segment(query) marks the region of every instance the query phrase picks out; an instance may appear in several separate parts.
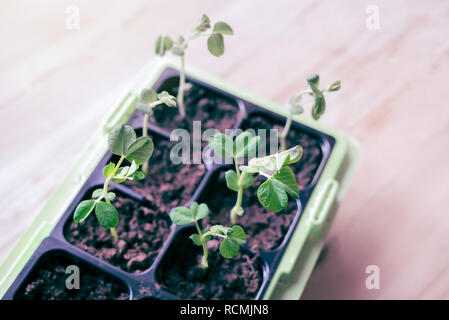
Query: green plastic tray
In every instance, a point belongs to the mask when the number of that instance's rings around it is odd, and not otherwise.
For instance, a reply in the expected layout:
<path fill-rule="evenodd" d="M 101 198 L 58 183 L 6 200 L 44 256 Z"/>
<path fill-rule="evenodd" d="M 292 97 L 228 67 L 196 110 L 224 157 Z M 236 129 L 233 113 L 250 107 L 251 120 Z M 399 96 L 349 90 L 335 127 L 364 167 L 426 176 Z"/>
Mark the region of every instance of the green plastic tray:
<path fill-rule="evenodd" d="M 339 204 L 343 197 L 358 159 L 359 151 L 358 144 L 349 136 L 304 116 L 300 116 L 294 119 L 303 124 L 320 131 L 334 138 L 335 143 L 329 158 L 295 230 L 268 288 L 263 299 L 298 299 L 303 291 L 319 255 Z M 168 66 L 180 70 L 177 61 L 169 58 L 153 60 L 145 66 L 128 89 L 120 97 L 115 106 L 100 125 L 68 174 L 40 210 L 33 222 L 0 266 L 0 296 L 4 295 L 7 290 L 44 238 L 48 236 L 107 150 L 107 135 L 114 126 L 127 120 L 134 110 L 140 92 L 143 88 L 151 86 Z M 253 95 L 187 65 L 186 73 L 195 78 L 276 113 L 284 115 L 283 107 L 271 101 Z"/>

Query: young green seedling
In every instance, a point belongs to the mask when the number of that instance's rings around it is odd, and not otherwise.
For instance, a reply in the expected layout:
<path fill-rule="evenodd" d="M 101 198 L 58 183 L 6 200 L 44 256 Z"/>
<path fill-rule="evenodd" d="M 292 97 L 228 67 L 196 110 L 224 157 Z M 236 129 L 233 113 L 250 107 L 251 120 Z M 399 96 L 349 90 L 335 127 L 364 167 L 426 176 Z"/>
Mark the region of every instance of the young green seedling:
<path fill-rule="evenodd" d="M 213 136 L 210 140 L 209 145 L 217 155 L 227 158 L 234 158 L 235 170 L 228 170 L 225 175 L 227 187 L 232 190 L 237 192 L 237 199 L 235 204 L 230 213 L 232 225 L 236 223 L 237 217 L 244 214 L 244 209 L 242 208 L 243 190 L 251 186 L 254 181 L 253 174 L 260 174 L 268 179 L 258 187 L 257 194 L 259 201 L 266 209 L 277 212 L 287 207 L 289 195 L 297 199 L 299 198 L 299 191 L 294 172 L 287 166 L 300 160 L 302 153 L 302 148 L 298 146 L 282 152 L 267 156 L 258 158 L 253 158 L 249 161 L 247 166 L 239 165 L 239 160 L 243 157 L 250 157 L 255 154 L 259 143 L 260 137 L 254 135 L 247 130 L 237 136 L 234 142 L 229 136 L 219 133 Z"/>
<path fill-rule="evenodd" d="M 192 85 L 187 85 L 185 79 L 185 52 L 188 46 L 189 41 L 204 36 L 208 36 L 207 45 L 211 54 L 218 57 L 224 54 L 224 40 L 223 35 L 233 35 L 233 30 L 227 23 L 219 21 L 215 23 L 211 31 L 211 21 L 207 15 L 203 15 L 199 23 L 186 38 L 179 36 L 176 41 L 173 41 L 170 36 L 163 34 L 156 39 L 155 51 L 157 55 L 164 56 L 167 51 L 171 50 L 172 54 L 180 57 L 181 61 L 181 65 L 179 85 L 177 97 L 181 118 L 185 118 L 184 93 L 190 89 Z"/>
<path fill-rule="evenodd" d="M 169 107 L 176 107 L 176 98 L 170 95 L 168 92 L 164 91 L 160 93 L 156 93 L 156 91 L 149 89 L 143 89 L 140 95 L 139 103 L 138 101 L 137 105 L 137 109 L 144 112 L 142 135 L 144 137 L 148 137 L 148 122 L 150 117 L 153 116 L 155 107 L 161 104 L 164 104 Z M 148 173 L 148 162 L 142 164 L 142 171 L 146 176 Z"/>
<path fill-rule="evenodd" d="M 147 137 L 141 137 L 137 138 L 134 129 L 127 125 L 119 125 L 112 130 L 108 137 L 108 146 L 113 154 L 120 156 L 120 158 L 116 164 L 111 162 L 103 168 L 103 173 L 105 180 L 103 187 L 95 190 L 92 194 L 93 199 L 81 201 L 75 209 L 73 220 L 78 223 L 84 221 L 95 208 L 95 214 L 101 226 L 110 229 L 111 234 L 116 241 L 118 236 L 115 228 L 119 221 L 119 216 L 117 210 L 110 202 L 115 198 L 115 193 L 107 191 L 111 181 L 115 183 L 121 183 L 127 180 L 140 180 L 145 177 L 144 173 L 138 170 L 140 165 L 147 162 L 151 156 L 154 149 L 153 141 Z M 125 159 L 131 162 L 130 166 L 121 166 Z"/>
<path fill-rule="evenodd" d="M 307 80 L 309 87 L 291 98 L 289 102 L 289 109 L 287 119 L 284 128 L 279 137 L 280 141 L 280 151 L 284 151 L 286 148 L 286 139 L 290 129 L 292 122 L 292 116 L 301 114 L 304 110 L 303 107 L 304 101 L 304 97 L 307 96 L 312 97 L 313 101 L 311 112 L 313 119 L 318 120 L 324 113 L 326 104 L 323 92 L 331 92 L 338 91 L 341 87 L 341 81 L 335 81 L 326 89 L 319 90 L 319 76 L 316 74 L 312 74 L 314 75 L 309 76 Z"/>
<path fill-rule="evenodd" d="M 190 208 L 184 207 L 176 207 L 170 216 L 173 223 L 179 226 L 187 225 L 193 223 L 194 223 L 198 233 L 192 234 L 189 238 L 198 246 L 202 246 L 203 250 L 203 255 L 201 265 L 203 269 L 208 268 L 208 253 L 207 242 L 213 237 L 217 237 L 223 239 L 219 247 L 220 254 L 225 258 L 232 258 L 238 254 L 240 249 L 240 246 L 246 242 L 246 235 L 243 229 L 237 225 L 233 225 L 231 228 L 220 225 L 215 225 L 209 228 L 202 230 L 197 222 L 209 215 L 209 207 L 205 204 L 199 204 L 195 202 L 191 202 Z"/>

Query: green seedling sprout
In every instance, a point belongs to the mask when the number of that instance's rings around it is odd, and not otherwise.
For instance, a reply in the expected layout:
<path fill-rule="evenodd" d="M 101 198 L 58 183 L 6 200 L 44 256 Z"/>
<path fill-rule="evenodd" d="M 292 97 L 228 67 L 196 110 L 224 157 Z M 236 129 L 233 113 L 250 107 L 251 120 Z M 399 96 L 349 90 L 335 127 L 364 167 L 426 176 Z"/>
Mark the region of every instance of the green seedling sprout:
<path fill-rule="evenodd" d="M 144 113 L 143 125 L 142 134 L 143 137 L 148 137 L 148 124 L 149 118 L 153 116 L 154 112 L 154 108 L 159 105 L 164 104 L 169 107 L 176 107 L 176 98 L 172 96 L 166 91 L 159 93 L 151 89 L 143 89 L 140 95 L 139 103 L 138 101 L 136 108 Z M 146 176 L 148 173 L 148 161 L 142 164 L 142 171 Z"/>
<path fill-rule="evenodd" d="M 186 113 L 184 103 L 184 93 L 190 89 L 192 85 L 186 84 L 185 75 L 185 52 L 188 46 L 189 41 L 196 39 L 202 36 L 207 36 L 208 38 L 207 43 L 208 49 L 212 55 L 218 57 L 224 54 L 224 39 L 223 35 L 233 35 L 233 30 L 227 23 L 219 21 L 215 23 L 211 31 L 211 22 L 208 16 L 204 14 L 199 23 L 186 38 L 179 36 L 176 41 L 173 41 L 170 36 L 163 34 L 156 39 L 155 52 L 157 55 L 164 56 L 167 51 L 171 50 L 172 54 L 180 57 L 181 61 L 181 65 L 179 85 L 177 97 L 179 108 L 179 112 L 182 119 L 185 119 Z"/>
<path fill-rule="evenodd" d="M 201 265 L 203 269 L 208 269 L 208 253 L 207 242 L 213 238 L 211 237 L 217 237 L 223 239 L 219 247 L 220 254 L 225 258 L 232 258 L 239 254 L 240 246 L 246 242 L 246 235 L 242 227 L 233 224 L 232 228 L 220 225 L 217 225 L 201 230 L 198 221 L 205 218 L 209 215 L 209 207 L 205 204 L 199 204 L 195 202 L 192 202 L 189 208 L 180 206 L 174 209 L 170 216 L 173 223 L 179 226 L 183 226 L 193 223 L 197 229 L 197 233 L 192 234 L 189 238 L 198 246 L 202 246 L 203 250 L 203 255 Z"/>
<path fill-rule="evenodd" d="M 288 165 L 295 163 L 302 157 L 302 148 L 298 146 L 282 152 L 267 156 L 249 160 L 248 165 L 239 165 L 239 160 L 243 157 L 250 157 L 256 154 L 260 138 L 253 135 L 250 131 L 246 131 L 236 136 L 235 141 L 227 135 L 219 133 L 210 138 L 209 145 L 216 155 L 225 158 L 233 158 L 235 166 L 235 170 L 228 170 L 225 175 L 226 183 L 229 189 L 237 192 L 237 197 L 236 202 L 230 213 L 231 223 L 235 224 L 238 216 L 244 215 L 244 209 L 242 208 L 243 190 L 251 186 L 254 182 L 253 174 L 258 174 L 263 176 L 268 179 L 258 187 L 257 196 L 260 203 L 268 210 L 277 212 L 287 207 L 289 195 L 296 199 L 299 199 L 299 190 L 294 173 Z"/>
<path fill-rule="evenodd" d="M 132 127 L 123 124 L 114 128 L 110 133 L 108 137 L 108 146 L 111 152 L 120 157 L 117 163 L 110 162 L 103 169 L 103 173 L 105 180 L 103 187 L 93 191 L 92 195 L 92 199 L 81 201 L 75 209 L 73 220 L 78 223 L 84 221 L 95 208 L 95 214 L 101 226 L 105 228 L 109 228 L 112 236 L 116 240 L 119 238 L 115 228 L 119 221 L 119 216 L 117 210 L 111 203 L 116 195 L 108 190 L 110 182 L 117 183 L 121 183 L 127 180 L 132 180 L 137 181 L 143 179 L 145 176 L 143 172 L 138 170 L 140 165 L 147 162 L 153 153 L 154 147 L 153 141 L 147 137 L 141 137 L 137 138 L 135 132 Z M 125 159 L 131 162 L 130 166 L 121 166 Z"/>
<path fill-rule="evenodd" d="M 326 103 L 323 92 L 331 92 L 338 91 L 341 87 L 341 81 L 335 81 L 326 89 L 319 90 L 319 77 L 316 73 L 307 78 L 307 82 L 309 87 L 291 98 L 289 102 L 289 107 L 287 119 L 284 128 L 279 137 L 280 141 L 280 151 L 284 151 L 286 148 L 286 139 L 288 135 L 292 122 L 293 116 L 301 114 L 304 112 L 303 103 L 304 103 L 303 99 L 307 96 L 312 97 L 313 101 L 311 112 L 313 118 L 317 120 L 324 114 L 325 110 Z"/>

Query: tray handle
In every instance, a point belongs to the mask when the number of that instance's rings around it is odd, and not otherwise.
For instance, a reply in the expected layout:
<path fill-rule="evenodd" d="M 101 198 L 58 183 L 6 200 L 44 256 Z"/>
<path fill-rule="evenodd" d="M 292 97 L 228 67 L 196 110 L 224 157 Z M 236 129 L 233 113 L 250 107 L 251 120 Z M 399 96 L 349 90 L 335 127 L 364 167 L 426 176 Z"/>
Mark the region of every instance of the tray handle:
<path fill-rule="evenodd" d="M 334 205 L 337 198 L 339 187 L 338 181 L 331 179 L 325 182 L 320 188 L 317 195 L 313 200 L 309 208 L 310 212 L 308 220 L 307 219 L 308 229 L 307 237 L 314 237 L 319 235 L 327 219 L 333 212 Z M 288 259 L 282 263 L 281 268 L 280 280 L 285 283 L 289 281 L 291 275 L 306 241 L 303 241 L 301 245 L 296 246 L 295 253 L 287 255 Z"/>

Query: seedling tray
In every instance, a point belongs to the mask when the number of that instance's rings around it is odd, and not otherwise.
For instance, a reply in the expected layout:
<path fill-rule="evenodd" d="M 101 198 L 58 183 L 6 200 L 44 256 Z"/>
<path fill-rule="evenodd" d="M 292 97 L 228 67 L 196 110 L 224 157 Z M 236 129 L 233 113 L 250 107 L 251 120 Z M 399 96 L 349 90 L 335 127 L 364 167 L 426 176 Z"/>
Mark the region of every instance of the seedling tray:
<path fill-rule="evenodd" d="M 147 86 L 159 91 L 174 83 L 179 74 L 177 63 L 169 59 L 162 59 L 149 63 L 138 76 L 130 89 L 126 90 L 86 147 L 68 175 L 40 211 L 39 215 L 0 267 L 0 295 L 5 299 L 22 299 L 25 288 L 31 283 L 42 286 L 38 280 L 43 278 L 60 290 L 65 291 L 63 266 L 70 263 L 80 266 L 81 276 L 88 274 L 91 283 L 107 284 L 108 290 L 96 292 L 94 287 L 85 289 L 83 293 L 63 293 L 59 298 L 94 299 L 181 299 L 180 295 L 164 286 L 163 271 L 180 237 L 185 237 L 191 226 L 178 227 L 167 222 L 167 231 L 165 237 L 147 241 L 144 246 L 151 246 L 154 241 L 163 241 L 158 250 L 152 251 L 152 256 L 130 262 L 110 262 L 114 259 L 100 254 L 88 246 L 82 247 L 72 239 L 73 230 L 81 232 L 71 221 L 75 207 L 81 200 L 89 198 L 92 191 L 103 184 L 102 168 L 114 157 L 107 149 L 107 135 L 114 126 L 121 123 L 126 123 L 141 131 L 142 115 L 135 109 L 140 91 Z M 299 299 L 319 254 L 339 203 L 342 199 L 358 156 L 358 146 L 351 138 L 335 130 L 304 117 L 297 117 L 292 132 L 297 132 L 300 146 L 302 139 L 313 139 L 315 143 L 315 156 L 319 155 L 319 160 L 313 168 L 306 168 L 309 172 L 300 189 L 300 199 L 291 204 L 293 212 L 283 238 L 272 245 L 262 241 L 258 246 L 244 245 L 243 255 L 253 256 L 260 279 L 254 299 Z M 187 80 L 195 86 L 214 93 L 235 107 L 234 129 L 247 127 L 250 119 L 268 120 L 272 123 L 282 125 L 285 120 L 282 107 L 244 92 L 193 68 L 187 68 Z M 181 199 L 179 205 L 187 205 L 193 201 L 207 202 L 210 197 L 208 193 L 218 183 L 227 165 L 209 163 L 203 167 L 202 175 L 193 186 L 188 198 Z M 131 185 L 115 185 L 111 186 L 125 204 L 139 204 L 132 211 L 139 207 L 146 208 L 144 214 L 153 211 L 151 201 L 140 193 Z M 149 127 L 149 133 L 155 141 L 170 141 L 170 132 L 167 127 L 152 123 Z M 45 299 L 47 295 L 43 294 L 36 298 Z"/>

